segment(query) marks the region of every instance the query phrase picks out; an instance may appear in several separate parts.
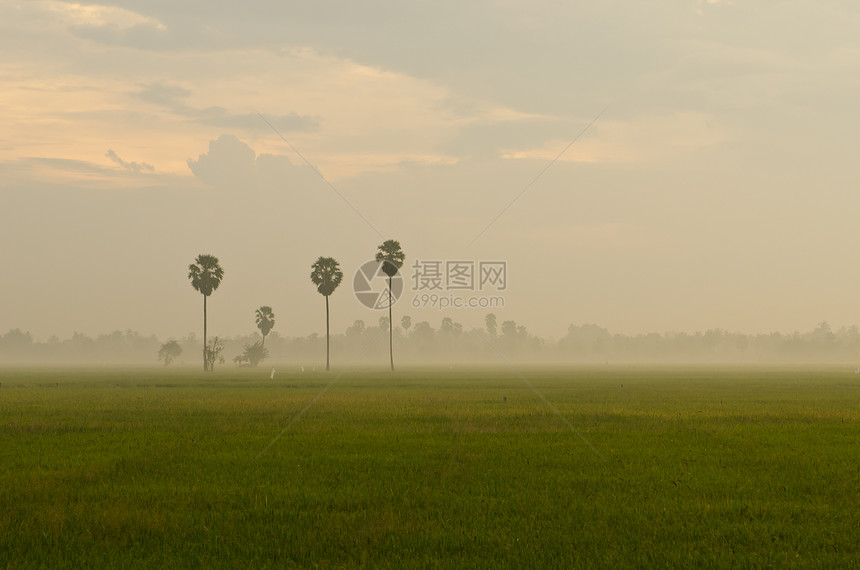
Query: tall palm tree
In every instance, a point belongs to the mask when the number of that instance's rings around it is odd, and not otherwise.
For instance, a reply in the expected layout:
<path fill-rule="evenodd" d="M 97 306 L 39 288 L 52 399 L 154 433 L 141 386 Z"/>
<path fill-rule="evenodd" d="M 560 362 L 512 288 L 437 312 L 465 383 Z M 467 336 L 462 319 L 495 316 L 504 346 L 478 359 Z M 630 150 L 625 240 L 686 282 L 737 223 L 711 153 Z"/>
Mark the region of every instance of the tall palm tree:
<path fill-rule="evenodd" d="M 405 260 L 405 256 L 398 241 L 394 240 L 385 240 L 378 248 L 375 259 L 382 263 L 382 271 L 388 276 L 389 318 L 389 341 L 391 370 L 394 371 L 393 350 L 392 305 L 391 290 L 392 292 L 392 280 Z"/>
<path fill-rule="evenodd" d="M 224 275 L 224 271 L 221 267 L 217 258 L 211 255 L 201 254 L 196 258 L 195 263 L 189 265 L 189 272 L 188 276 L 194 289 L 202 294 L 204 301 L 203 305 L 204 317 L 203 353 L 204 371 L 209 371 L 207 356 L 207 297 L 218 288 Z"/>
<path fill-rule="evenodd" d="M 329 297 L 341 283 L 343 275 L 338 263 L 334 258 L 328 257 L 319 257 L 317 261 L 313 263 L 310 277 L 312 281 L 317 287 L 317 291 L 325 297 L 326 305 L 326 371 L 330 370 L 329 351 Z"/>
<path fill-rule="evenodd" d="M 260 330 L 263 338 L 261 347 L 264 347 L 265 339 L 274 326 L 275 324 L 275 316 L 270 306 L 261 306 L 255 313 L 255 321 L 257 326 Z"/>

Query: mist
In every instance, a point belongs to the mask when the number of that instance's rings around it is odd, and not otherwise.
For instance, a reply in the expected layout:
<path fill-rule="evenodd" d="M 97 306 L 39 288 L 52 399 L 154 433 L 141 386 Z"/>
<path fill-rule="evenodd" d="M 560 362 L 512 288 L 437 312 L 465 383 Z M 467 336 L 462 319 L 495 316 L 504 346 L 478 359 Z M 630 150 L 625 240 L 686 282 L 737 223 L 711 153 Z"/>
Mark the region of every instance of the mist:
<path fill-rule="evenodd" d="M 860 329 L 856 326 L 833 329 L 826 321 L 807 332 L 752 334 L 733 333 L 718 328 L 692 333 L 652 333 L 633 335 L 617 334 L 595 324 L 570 325 L 566 335 L 558 340 L 546 339 L 531 333 L 525 325 L 510 321 L 488 323 L 484 328 L 467 329 L 453 319 L 444 318 L 434 325 L 427 321 L 412 322 L 407 330 L 400 326 L 393 329 L 393 354 L 398 366 L 440 366 L 593 365 L 666 364 L 714 365 L 838 364 L 854 366 L 860 362 Z M 92 337 L 79 333 L 63 339 L 55 336 L 40 341 L 27 332 L 15 329 L 0 336 L 0 365 L 115 365 L 148 366 L 165 365 L 159 352 L 166 343 L 175 341 L 181 352 L 166 365 L 199 368 L 203 346 L 199 335 L 192 333 L 178 338 L 160 339 L 127 330 Z M 344 330 L 333 331 L 330 341 L 332 369 L 338 371 L 386 366 L 389 358 L 387 317 L 374 323 L 358 320 Z M 325 370 L 326 336 L 317 334 L 289 337 L 272 330 L 265 339 L 267 357 L 255 365 L 264 375 L 271 367 L 282 370 L 316 372 Z M 220 338 L 223 360 L 215 366 L 220 370 L 249 365 L 237 358 L 263 339 L 259 333 Z"/>

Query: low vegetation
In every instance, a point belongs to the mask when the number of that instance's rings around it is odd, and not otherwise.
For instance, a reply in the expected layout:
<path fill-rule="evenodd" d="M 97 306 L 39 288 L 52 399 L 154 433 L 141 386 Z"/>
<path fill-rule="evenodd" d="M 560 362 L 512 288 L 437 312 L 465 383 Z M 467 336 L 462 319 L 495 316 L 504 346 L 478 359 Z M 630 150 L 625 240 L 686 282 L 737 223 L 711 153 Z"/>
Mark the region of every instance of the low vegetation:
<path fill-rule="evenodd" d="M 161 567 L 449 567 L 458 568 L 597 567 L 850 567 L 860 556 L 860 445 L 860 378 L 853 369 L 740 369 L 595 367 L 574 369 L 422 370 L 283 373 L 230 367 L 207 373 L 174 367 L 140 370 L 0 369 L 0 568 Z"/>

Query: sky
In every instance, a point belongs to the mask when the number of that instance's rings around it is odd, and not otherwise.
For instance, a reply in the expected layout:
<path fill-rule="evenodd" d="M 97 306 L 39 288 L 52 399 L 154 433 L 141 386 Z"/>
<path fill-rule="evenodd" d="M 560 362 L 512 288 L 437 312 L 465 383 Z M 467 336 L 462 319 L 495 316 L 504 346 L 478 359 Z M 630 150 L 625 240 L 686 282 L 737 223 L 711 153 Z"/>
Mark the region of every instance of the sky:
<path fill-rule="evenodd" d="M 324 332 L 325 302 L 308 279 L 317 257 L 336 257 L 345 275 L 331 299 L 333 330 L 343 330 L 358 318 L 374 324 L 385 312 L 362 306 L 353 293 L 353 276 L 385 239 L 398 239 L 406 256 L 403 293 L 392 311 L 435 326 L 444 317 L 478 328 L 488 311 L 549 339 L 562 337 L 570 324 L 594 323 L 623 334 L 721 329 L 745 333 L 810 330 L 823 320 L 835 327 L 860 323 L 860 34 L 860 5 L 850 1 L 609 0 L 601 2 L 515 1 L 205 1 L 128 0 L 80 3 L 57 0 L 0 0 L 0 332 L 20 327 L 40 339 L 129 329 L 166 338 L 202 333 L 202 297 L 188 283 L 188 266 L 200 253 L 218 256 L 225 280 L 208 301 L 210 334 L 229 336 L 254 332 L 254 309 L 269 304 L 276 314 L 276 331 L 289 336 Z M 481 263 L 504 262 L 505 280 L 480 284 Z M 430 306 L 432 296 L 480 306 L 444 309 Z M 466 266 L 474 271 L 471 290 L 448 271 Z M 423 279 L 433 267 L 442 268 L 442 281 Z"/>

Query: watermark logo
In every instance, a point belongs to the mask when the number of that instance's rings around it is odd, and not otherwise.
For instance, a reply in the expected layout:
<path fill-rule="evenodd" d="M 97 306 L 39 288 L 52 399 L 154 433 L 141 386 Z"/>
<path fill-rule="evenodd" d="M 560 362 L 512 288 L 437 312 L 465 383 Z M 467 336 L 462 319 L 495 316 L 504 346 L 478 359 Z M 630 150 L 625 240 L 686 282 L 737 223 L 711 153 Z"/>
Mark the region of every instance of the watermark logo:
<path fill-rule="evenodd" d="M 371 309 L 387 309 L 389 305 L 394 305 L 403 293 L 404 285 L 400 270 L 390 280 L 390 295 L 389 291 L 389 277 L 383 271 L 383 263 L 373 259 L 361 265 L 355 273 L 353 281 L 353 290 L 356 297 L 361 304 Z"/>
<path fill-rule="evenodd" d="M 470 296 L 451 294 L 421 293 L 413 296 L 411 304 L 414 308 L 426 308 L 442 310 L 449 309 L 496 309 L 505 307 L 505 299 L 503 296 L 473 295 Z"/>
<path fill-rule="evenodd" d="M 412 290 L 416 292 L 427 291 L 484 291 L 488 290 L 499 291 L 505 291 L 507 287 L 507 263 L 503 261 L 447 260 L 416 260 L 412 266 Z"/>
<path fill-rule="evenodd" d="M 507 288 L 507 261 L 471 260 L 424 260 L 418 259 L 412 265 L 411 287 L 414 293 L 411 304 L 416 308 L 456 309 L 463 308 L 504 308 L 504 296 L 488 296 L 487 292 L 504 292 Z M 482 295 L 468 295 L 467 292 L 484 294 Z"/>
<path fill-rule="evenodd" d="M 391 279 L 391 305 L 395 304 L 404 292 L 404 283 L 408 278 L 413 294 L 410 304 L 415 308 L 453 309 L 468 308 L 484 309 L 505 307 L 504 296 L 489 294 L 507 291 L 507 261 L 417 259 L 410 267 L 412 276 L 403 277 L 404 267 Z M 353 288 L 356 298 L 365 306 L 371 309 L 387 309 L 389 305 L 388 277 L 383 271 L 381 262 L 375 260 L 364 263 L 356 272 L 353 282 Z"/>

